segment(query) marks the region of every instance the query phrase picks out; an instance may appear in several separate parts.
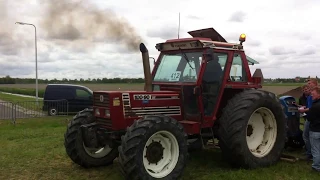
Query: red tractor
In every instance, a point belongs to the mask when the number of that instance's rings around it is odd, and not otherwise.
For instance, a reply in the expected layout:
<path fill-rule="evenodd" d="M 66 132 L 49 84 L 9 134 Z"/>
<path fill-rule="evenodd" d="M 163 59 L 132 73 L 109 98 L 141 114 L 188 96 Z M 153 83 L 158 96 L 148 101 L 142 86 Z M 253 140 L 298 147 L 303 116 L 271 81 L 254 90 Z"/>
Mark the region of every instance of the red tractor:
<path fill-rule="evenodd" d="M 193 38 L 174 39 L 155 45 L 160 54 L 151 73 L 148 51 L 144 44 L 140 44 L 143 62 L 145 79 L 145 91 L 97 91 L 93 93 L 94 104 L 92 109 L 86 109 L 78 113 L 69 124 L 65 136 L 65 144 L 66 152 L 73 161 L 83 167 L 94 167 L 112 164 L 117 157 L 123 174 L 130 180 L 141 179 L 178 179 L 182 174 L 189 156 L 189 147 L 200 142 L 201 147 L 205 148 L 210 146 L 210 140 L 218 140 L 223 156 L 233 167 L 252 168 L 270 166 L 278 161 L 284 148 L 286 135 L 285 119 L 281 106 L 273 93 L 261 90 L 263 78 L 261 70 L 257 69 L 252 76 L 248 65 L 252 65 L 256 62 L 245 55 L 242 44 L 247 36 L 241 34 L 239 39 L 240 43 L 227 43 L 222 36 L 212 28 L 188 32 Z"/>

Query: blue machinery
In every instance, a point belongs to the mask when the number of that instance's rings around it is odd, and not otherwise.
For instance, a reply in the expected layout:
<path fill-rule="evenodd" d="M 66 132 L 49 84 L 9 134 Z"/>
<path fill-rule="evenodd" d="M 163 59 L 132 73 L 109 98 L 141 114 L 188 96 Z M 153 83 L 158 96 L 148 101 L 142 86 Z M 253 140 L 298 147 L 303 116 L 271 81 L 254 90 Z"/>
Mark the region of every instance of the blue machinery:
<path fill-rule="evenodd" d="M 280 96 L 279 100 L 282 106 L 287 122 L 287 138 L 286 147 L 299 148 L 303 147 L 304 146 L 304 142 L 302 136 L 302 131 L 300 128 L 300 114 L 298 111 L 298 106 L 295 101 L 296 101 L 294 97 L 290 96 Z"/>

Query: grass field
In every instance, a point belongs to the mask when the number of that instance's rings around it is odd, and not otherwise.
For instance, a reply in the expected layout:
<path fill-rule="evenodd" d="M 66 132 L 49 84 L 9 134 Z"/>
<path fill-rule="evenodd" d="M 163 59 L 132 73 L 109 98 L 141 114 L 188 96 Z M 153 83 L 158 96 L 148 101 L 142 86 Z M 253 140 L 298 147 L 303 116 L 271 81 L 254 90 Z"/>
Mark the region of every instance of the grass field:
<path fill-rule="evenodd" d="M 0 139 L 1 144 L 0 149 L 0 179 L 110 179 L 112 180 L 123 179 L 118 168 L 117 159 L 112 166 L 90 169 L 84 169 L 74 164 L 66 154 L 63 144 L 63 137 L 68 121 L 66 118 L 71 119 L 71 117 L 48 117 L 44 118 L 17 120 L 16 125 L 12 125 L 9 121 L 0 121 L 0 130 L 1 134 Z M 311 162 L 302 161 L 295 163 L 290 163 L 282 161 L 272 167 L 253 170 L 233 169 L 222 160 L 220 149 L 215 149 L 191 153 L 190 160 L 184 173 L 182 179 L 188 180 L 191 179 L 203 180 L 220 179 L 238 180 L 239 179 L 267 180 L 274 179 L 281 180 L 304 179 L 316 179 L 320 178 L 320 174 L 317 174 L 311 171 Z M 34 98 L 28 98 L 5 94 L 0 94 L 0 99 L 8 101 L 22 101 L 34 100 Z M 288 153 L 300 156 L 303 151 L 288 152 Z"/>
<path fill-rule="evenodd" d="M 36 98 L 30 97 L 23 97 L 9 94 L 1 93 L 0 91 L 0 100 L 7 102 L 15 103 L 17 105 L 16 109 L 22 109 L 19 107 L 25 108 L 25 109 L 40 113 L 40 112 L 44 112 L 42 110 L 43 104 L 43 100 L 41 99 L 40 98 L 37 105 L 36 100 Z"/>
<path fill-rule="evenodd" d="M 63 144 L 63 135 L 66 129 L 67 122 L 66 117 L 60 117 L 56 118 L 49 117 L 45 118 L 18 120 L 15 127 L 7 121 L 0 121 L 0 130 L 1 134 L 0 139 L 1 144 L 0 149 L 0 179 L 94 179 L 104 179 L 117 180 L 123 179 L 118 168 L 117 159 L 113 165 L 106 167 L 87 169 L 82 168 L 74 164 L 66 154 Z M 271 167 L 252 170 L 233 169 L 221 159 L 221 154 L 219 149 L 215 150 L 210 150 L 195 152 L 191 153 L 190 160 L 184 172 L 182 179 L 189 180 L 193 179 L 202 180 L 210 180 L 214 179 L 233 180 L 245 179 L 256 180 L 314 180 L 320 178 L 320 174 L 311 171 L 311 162 L 302 161 L 295 163 L 290 163 L 282 161 Z M 302 152 L 296 152 L 298 155 Z"/>
<path fill-rule="evenodd" d="M 36 98 L 30 97 L 23 97 L 9 94 L 1 93 L 0 91 L 0 99 L 4 101 L 14 102 L 29 101 L 36 101 Z"/>

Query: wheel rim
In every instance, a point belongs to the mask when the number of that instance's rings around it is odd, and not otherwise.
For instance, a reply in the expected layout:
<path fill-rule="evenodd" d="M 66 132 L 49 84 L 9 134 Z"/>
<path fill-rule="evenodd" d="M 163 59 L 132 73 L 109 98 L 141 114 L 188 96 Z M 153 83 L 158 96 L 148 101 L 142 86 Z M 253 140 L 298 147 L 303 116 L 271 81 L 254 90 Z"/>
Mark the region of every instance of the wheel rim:
<path fill-rule="evenodd" d="M 143 155 L 143 164 L 148 174 L 154 178 L 162 178 L 166 176 L 173 171 L 178 161 L 179 155 L 179 147 L 178 142 L 174 135 L 171 133 L 167 131 L 159 131 L 151 136 L 148 140 L 144 148 Z"/>
<path fill-rule="evenodd" d="M 56 115 L 57 111 L 56 109 L 50 109 L 50 114 L 52 115 Z"/>
<path fill-rule="evenodd" d="M 272 149 L 276 141 L 277 133 L 277 125 L 275 117 L 273 113 L 268 109 L 264 107 L 262 107 L 254 111 L 249 120 L 247 126 L 247 134 L 246 138 L 248 147 L 252 154 L 257 157 L 263 157 L 269 154 L 269 153 Z"/>
<path fill-rule="evenodd" d="M 86 152 L 90 157 L 95 158 L 101 158 L 107 155 L 111 152 L 112 149 L 108 146 L 110 145 L 106 145 L 105 147 L 101 148 L 92 148 L 86 147 L 84 143 L 83 142 L 83 146 Z"/>

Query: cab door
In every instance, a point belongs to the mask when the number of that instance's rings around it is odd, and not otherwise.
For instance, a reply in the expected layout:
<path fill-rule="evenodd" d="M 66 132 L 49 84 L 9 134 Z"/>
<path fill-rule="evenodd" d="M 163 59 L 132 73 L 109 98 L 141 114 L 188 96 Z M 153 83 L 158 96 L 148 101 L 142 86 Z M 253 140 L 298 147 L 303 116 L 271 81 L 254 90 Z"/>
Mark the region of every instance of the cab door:
<path fill-rule="evenodd" d="M 225 69 L 230 56 L 230 52 L 222 50 L 215 50 L 209 49 L 209 51 L 205 53 L 205 59 L 203 67 L 200 76 L 198 84 L 200 85 L 200 94 L 198 97 L 204 121 L 208 120 L 213 119 L 220 100 L 223 94 L 225 83 Z"/>
<path fill-rule="evenodd" d="M 183 87 L 182 85 L 183 106 L 185 119 L 192 121 L 197 121 L 198 123 L 201 119 L 201 114 L 202 114 L 200 105 L 198 97 L 194 92 L 198 85 L 194 83 L 184 83 Z M 202 57 L 193 57 L 189 59 L 191 60 L 188 65 L 185 60 L 184 62 L 184 68 L 182 76 L 185 77 L 190 77 L 195 78 L 199 77 L 200 69 L 202 61 Z"/>

